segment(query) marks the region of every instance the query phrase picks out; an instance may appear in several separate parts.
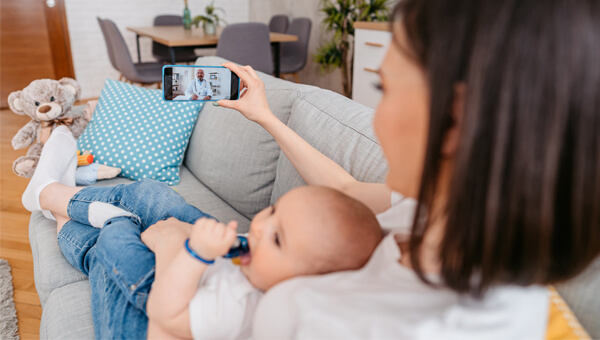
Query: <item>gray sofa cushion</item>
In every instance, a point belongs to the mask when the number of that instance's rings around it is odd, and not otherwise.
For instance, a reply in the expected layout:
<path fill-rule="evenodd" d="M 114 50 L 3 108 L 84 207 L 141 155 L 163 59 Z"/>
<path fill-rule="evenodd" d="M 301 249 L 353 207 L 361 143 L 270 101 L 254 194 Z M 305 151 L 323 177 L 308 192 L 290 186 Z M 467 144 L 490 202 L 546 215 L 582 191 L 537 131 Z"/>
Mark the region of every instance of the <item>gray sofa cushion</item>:
<path fill-rule="evenodd" d="M 87 277 L 68 263 L 64 257 L 57 243 L 56 222 L 46 219 L 41 212 L 32 213 L 29 228 L 29 237 L 34 261 L 34 278 L 36 287 L 42 307 L 46 309 L 46 302 L 51 292 L 58 287 L 64 286 L 74 282 L 87 281 Z"/>
<path fill-rule="evenodd" d="M 357 180 L 365 182 L 383 182 L 388 169 L 381 149 L 372 129 L 373 110 L 350 100 L 331 91 L 321 90 L 300 93 L 292 108 L 292 113 L 287 125 L 314 147 L 343 167 L 347 171 Z M 277 166 L 275 182 L 271 199 L 271 204 L 292 188 L 305 184 L 301 177 L 282 151 Z"/>
<path fill-rule="evenodd" d="M 185 164 L 200 181 L 242 214 L 248 218 L 252 218 L 261 209 L 269 205 L 280 150 L 273 137 L 257 124 L 246 119 L 239 112 L 206 104 L 197 121 L 185 159 Z M 293 102 L 297 95 L 297 91 L 293 89 L 267 90 L 267 99 L 272 110 L 280 120 L 287 122 Z"/>
<path fill-rule="evenodd" d="M 185 198 L 188 203 L 209 214 L 223 222 L 227 222 L 234 220 L 238 222 L 238 232 L 243 233 L 248 231 L 250 220 L 241 214 L 195 178 L 191 172 L 186 168 L 183 173 L 182 180 L 185 176 L 186 181 L 182 181 L 180 185 L 174 187 L 177 192 Z"/>
<path fill-rule="evenodd" d="M 43 310 L 40 325 L 40 339 L 94 339 L 94 329 L 91 311 L 90 299 L 91 295 L 89 280 L 76 282 L 56 289 L 51 293 Z"/>

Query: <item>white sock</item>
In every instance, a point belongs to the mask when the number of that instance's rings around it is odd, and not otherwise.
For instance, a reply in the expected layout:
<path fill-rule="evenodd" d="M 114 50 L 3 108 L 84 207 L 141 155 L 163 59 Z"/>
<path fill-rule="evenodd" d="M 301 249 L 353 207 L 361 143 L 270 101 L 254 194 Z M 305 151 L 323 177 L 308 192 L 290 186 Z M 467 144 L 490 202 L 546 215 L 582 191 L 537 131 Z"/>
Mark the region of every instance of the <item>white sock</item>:
<path fill-rule="evenodd" d="M 44 146 L 36 169 L 22 197 L 22 202 L 25 208 L 30 211 L 41 211 L 39 200 L 40 193 L 47 185 L 58 182 L 67 185 L 74 186 L 74 174 L 77 164 L 76 147 L 76 143 L 69 129 L 65 126 L 60 126 L 52 132 L 50 137 Z M 52 215 L 49 211 L 44 211 L 44 216 L 54 219 Z"/>
<path fill-rule="evenodd" d="M 59 182 L 64 185 L 72 187 L 75 187 L 76 185 L 75 175 L 77 167 L 77 157 L 74 158 L 75 162 L 71 163 L 70 163 L 62 177 L 60 178 Z"/>
<path fill-rule="evenodd" d="M 106 222 L 108 220 L 115 217 L 127 216 L 128 217 L 133 215 L 130 212 L 107 203 L 101 202 L 92 202 L 88 208 L 88 220 L 92 226 L 98 228 L 102 228 Z"/>

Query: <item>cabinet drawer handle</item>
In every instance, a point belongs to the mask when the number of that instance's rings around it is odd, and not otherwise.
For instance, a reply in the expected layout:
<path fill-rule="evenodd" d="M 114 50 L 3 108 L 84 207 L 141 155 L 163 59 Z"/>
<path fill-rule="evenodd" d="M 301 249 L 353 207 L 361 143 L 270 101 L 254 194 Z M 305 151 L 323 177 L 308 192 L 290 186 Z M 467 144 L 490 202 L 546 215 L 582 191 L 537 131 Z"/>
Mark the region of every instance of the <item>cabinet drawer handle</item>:
<path fill-rule="evenodd" d="M 384 45 L 382 44 L 370 42 L 365 42 L 366 45 L 376 47 L 384 47 Z"/>
<path fill-rule="evenodd" d="M 364 68 L 364 72 L 365 71 L 378 74 L 379 72 L 376 70 L 369 68 Z"/>

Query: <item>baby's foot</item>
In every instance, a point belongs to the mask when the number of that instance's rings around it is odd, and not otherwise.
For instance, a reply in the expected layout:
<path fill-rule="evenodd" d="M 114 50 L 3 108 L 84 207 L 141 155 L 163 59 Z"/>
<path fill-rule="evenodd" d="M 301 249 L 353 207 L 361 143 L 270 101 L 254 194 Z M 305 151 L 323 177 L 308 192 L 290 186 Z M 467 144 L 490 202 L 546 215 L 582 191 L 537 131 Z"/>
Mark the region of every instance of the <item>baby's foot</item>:
<path fill-rule="evenodd" d="M 22 203 L 26 209 L 33 212 L 42 210 L 40 205 L 39 198 L 41 191 L 50 184 L 57 182 L 67 185 L 74 186 L 74 172 L 77 164 L 76 151 L 76 143 L 69 129 L 65 126 L 58 126 L 52 133 L 50 137 L 44 146 L 36 169 L 22 197 Z M 43 211 L 46 217 L 53 217 L 49 211 Z"/>
<path fill-rule="evenodd" d="M 120 168 L 112 167 L 100 164 L 99 165 L 97 172 L 97 176 L 98 180 L 106 179 L 110 179 L 115 177 L 119 175 L 121 173 L 122 169 Z"/>
<path fill-rule="evenodd" d="M 121 173 L 121 169 L 104 165 L 97 163 L 93 163 L 85 166 L 78 167 L 75 174 L 76 184 L 79 185 L 83 185 L 87 186 L 96 183 L 98 180 L 114 178 Z"/>

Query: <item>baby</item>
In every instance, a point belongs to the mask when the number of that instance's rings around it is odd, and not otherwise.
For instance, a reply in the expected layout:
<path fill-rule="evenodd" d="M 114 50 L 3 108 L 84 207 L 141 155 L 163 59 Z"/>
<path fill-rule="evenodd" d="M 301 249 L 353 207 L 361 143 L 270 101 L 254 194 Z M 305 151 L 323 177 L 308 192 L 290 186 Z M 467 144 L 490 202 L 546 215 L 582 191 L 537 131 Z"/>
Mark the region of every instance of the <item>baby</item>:
<path fill-rule="evenodd" d="M 223 257 L 236 239 L 235 224 L 224 225 L 212 219 L 201 218 L 192 229 L 188 245 L 191 250 L 183 249 L 168 266 L 163 275 L 157 275 L 148 300 L 147 309 L 149 320 L 148 338 L 180 337 L 207 338 L 250 338 L 253 314 L 262 293 L 283 280 L 302 275 L 315 275 L 360 268 L 366 263 L 382 237 L 382 232 L 372 212 L 361 203 L 335 190 L 323 187 L 308 186 L 294 189 L 280 198 L 276 204 L 261 211 L 253 219 L 247 236 L 250 253 L 241 257 L 241 266 L 237 267 Z M 173 292 L 177 292 L 178 298 L 173 298 Z M 216 261 L 211 265 L 206 262 Z"/>
<path fill-rule="evenodd" d="M 149 337 L 212 338 L 249 338 L 254 310 L 263 292 L 286 279 L 302 275 L 315 275 L 360 268 L 365 264 L 382 238 L 382 232 L 373 213 L 361 203 L 337 191 L 323 187 L 303 187 L 292 190 L 253 218 L 248 235 L 250 253 L 240 259 L 240 268 L 223 258 L 236 240 L 236 221 L 225 225 L 185 202 L 183 198 L 164 183 L 148 180 L 112 187 L 74 188 L 75 149 L 75 141 L 67 128 L 59 127 L 52 134 L 45 146 L 36 170 L 22 198 L 24 206 L 31 211 L 42 211 L 47 217 L 56 219 L 58 245 L 68 262 L 90 278 L 93 321 L 97 338 L 140 338 L 146 334 L 146 323 Z"/>

